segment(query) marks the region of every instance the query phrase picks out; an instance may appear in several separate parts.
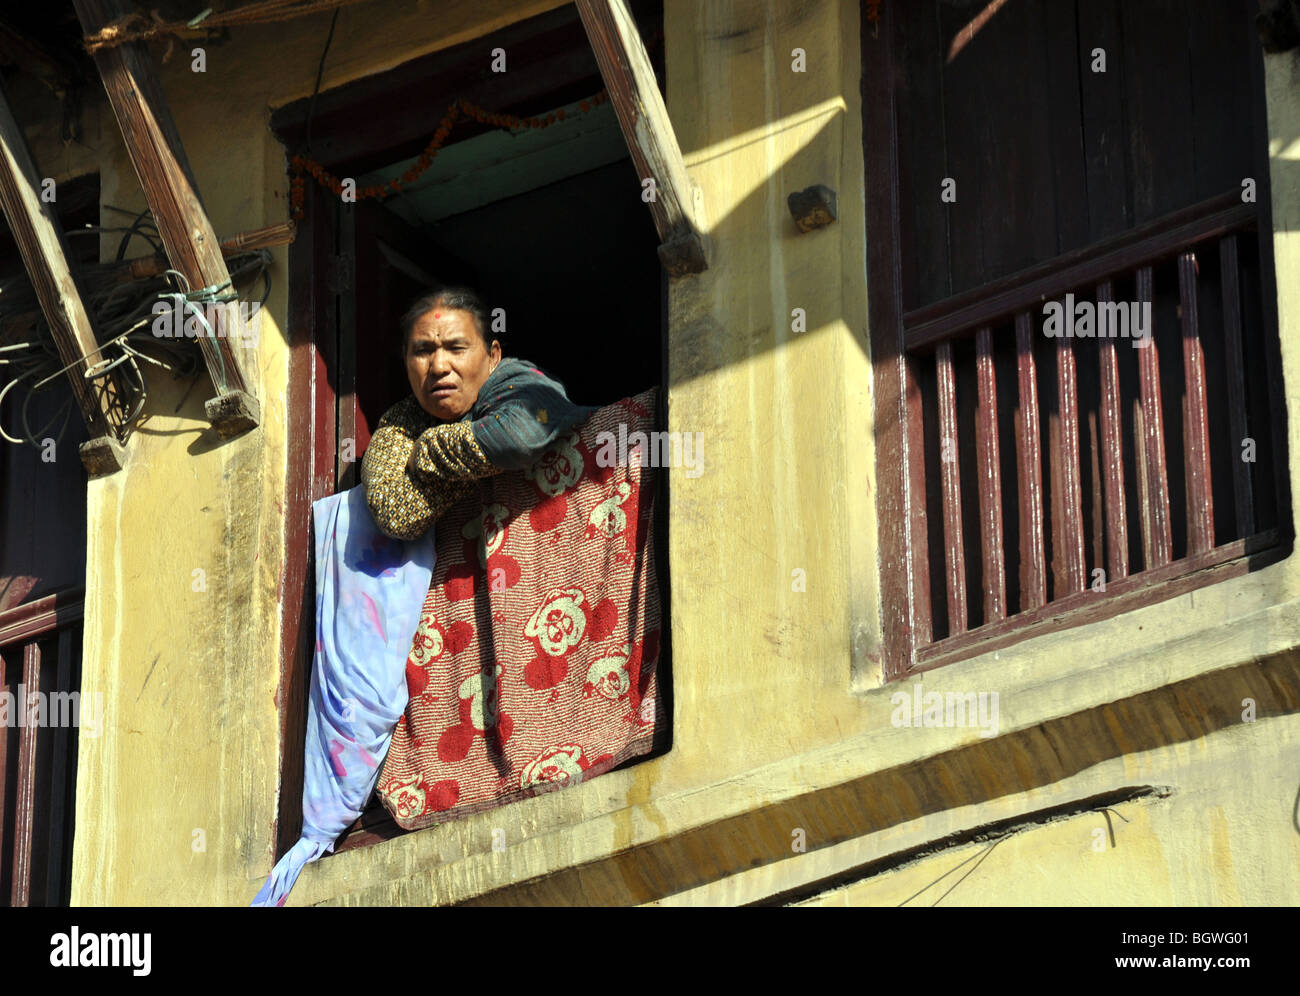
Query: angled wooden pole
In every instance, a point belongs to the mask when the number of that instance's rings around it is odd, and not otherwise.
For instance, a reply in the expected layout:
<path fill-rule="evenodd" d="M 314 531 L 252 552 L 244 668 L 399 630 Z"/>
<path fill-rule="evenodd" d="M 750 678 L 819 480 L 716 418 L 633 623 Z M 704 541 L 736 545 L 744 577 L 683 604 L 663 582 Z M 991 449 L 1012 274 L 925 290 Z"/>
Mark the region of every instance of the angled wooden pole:
<path fill-rule="evenodd" d="M 216 236 L 199 197 L 198 190 L 145 43 L 133 42 L 98 50 L 93 56 L 172 267 L 184 275 L 193 292 L 208 288 L 229 288 L 230 277 Z M 229 437 L 256 426 L 260 420 L 260 405 L 247 370 L 238 305 L 233 301 L 224 304 L 214 335 L 197 338 L 218 396 L 206 402 L 207 418 L 222 436 Z M 135 12 L 126 0 L 73 0 L 84 34 L 91 35 L 120 17 Z"/>
<path fill-rule="evenodd" d="M 687 173 L 675 135 L 647 53 L 638 30 L 624 0 L 574 0 L 614 107 L 631 157 L 641 179 L 654 179 L 655 197 L 649 204 L 661 242 L 659 256 L 670 277 L 707 270 L 712 252 L 708 237 L 697 229 L 693 213 L 695 190 Z"/>
<path fill-rule="evenodd" d="M 13 115 L 5 93 L 0 88 L 0 201 L 51 332 L 91 439 L 80 448 L 83 461 L 91 475 L 115 472 L 123 466 L 125 452 L 114 429 L 109 388 L 98 394 L 83 373 L 88 366 L 100 361 L 99 345 L 68 263 L 65 238 L 51 205 L 40 199 L 40 180 L 23 133 Z"/>

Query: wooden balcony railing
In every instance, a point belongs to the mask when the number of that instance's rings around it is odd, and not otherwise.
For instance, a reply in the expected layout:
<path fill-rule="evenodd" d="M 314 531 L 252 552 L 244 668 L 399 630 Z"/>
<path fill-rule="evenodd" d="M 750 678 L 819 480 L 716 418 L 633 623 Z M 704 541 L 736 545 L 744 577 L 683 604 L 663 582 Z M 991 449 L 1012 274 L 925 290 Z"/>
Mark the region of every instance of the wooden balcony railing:
<path fill-rule="evenodd" d="M 1231 193 L 903 317 L 903 340 L 924 435 L 929 580 L 931 639 L 914 647 L 914 671 L 1002 646 L 1041 631 L 1081 624 L 1239 573 L 1285 553 L 1290 539 L 1284 419 L 1256 236 L 1257 207 Z M 1096 317 L 1089 337 L 1048 337 L 1043 322 L 1045 306 L 1066 296 L 1091 304 Z M 1149 341 L 1096 336 L 1100 305 L 1150 308 Z"/>
<path fill-rule="evenodd" d="M 78 589 L 49 596 L 0 613 L 0 692 L 7 693 L 4 723 L 0 723 L 0 796 L 4 806 L 0 822 L 0 906 L 53 906 L 69 904 L 78 730 L 70 725 L 55 725 L 47 713 L 45 725 L 36 725 L 39 715 L 27 713 L 29 693 L 39 692 L 49 703 L 53 694 L 80 691 L 83 592 Z"/>

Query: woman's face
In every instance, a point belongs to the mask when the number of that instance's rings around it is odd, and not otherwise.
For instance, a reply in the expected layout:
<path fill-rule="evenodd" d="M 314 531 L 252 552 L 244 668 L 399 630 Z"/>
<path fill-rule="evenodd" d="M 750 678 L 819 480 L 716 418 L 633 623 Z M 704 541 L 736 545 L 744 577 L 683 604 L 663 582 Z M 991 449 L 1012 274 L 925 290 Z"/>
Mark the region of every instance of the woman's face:
<path fill-rule="evenodd" d="M 413 394 L 424 410 L 441 421 L 453 421 L 469 411 L 477 399 L 480 388 L 501 360 L 500 344 L 494 339 L 489 350 L 478 332 L 473 315 L 467 311 L 437 306 L 420 317 L 415 324 L 408 342 L 405 362 Z"/>

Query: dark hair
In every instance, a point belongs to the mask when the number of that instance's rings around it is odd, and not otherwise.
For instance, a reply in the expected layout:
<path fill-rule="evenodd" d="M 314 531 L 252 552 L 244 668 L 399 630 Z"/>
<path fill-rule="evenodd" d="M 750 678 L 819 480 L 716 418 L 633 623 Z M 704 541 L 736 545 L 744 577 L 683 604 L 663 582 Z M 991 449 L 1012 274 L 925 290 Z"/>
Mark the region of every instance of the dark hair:
<path fill-rule="evenodd" d="M 488 307 L 475 289 L 465 286 L 440 286 L 432 289 L 417 299 L 401 318 L 399 326 L 401 337 L 401 357 L 405 358 L 411 335 L 415 325 L 421 317 L 437 307 L 468 312 L 473 316 L 477 329 L 485 347 L 490 349 L 491 339 L 489 332 L 490 315 Z"/>

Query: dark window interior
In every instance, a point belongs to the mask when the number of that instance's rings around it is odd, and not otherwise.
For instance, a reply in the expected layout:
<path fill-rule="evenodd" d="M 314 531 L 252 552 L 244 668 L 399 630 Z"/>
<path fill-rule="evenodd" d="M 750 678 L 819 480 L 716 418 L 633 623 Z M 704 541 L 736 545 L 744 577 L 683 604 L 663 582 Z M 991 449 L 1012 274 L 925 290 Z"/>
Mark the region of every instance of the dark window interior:
<path fill-rule="evenodd" d="M 479 289 L 491 309 L 504 308 L 507 333 L 498 336 L 505 355 L 531 359 L 563 383 L 574 402 L 598 405 L 611 403 L 659 383 L 662 352 L 658 239 L 629 159 L 624 158 L 417 228 L 382 205 L 362 204 L 355 225 L 357 395 L 356 454 L 361 454 L 384 411 L 411 391 L 400 358 L 399 318 L 432 281 L 467 283 Z M 353 482 L 356 468 L 344 468 L 343 486 Z"/>

